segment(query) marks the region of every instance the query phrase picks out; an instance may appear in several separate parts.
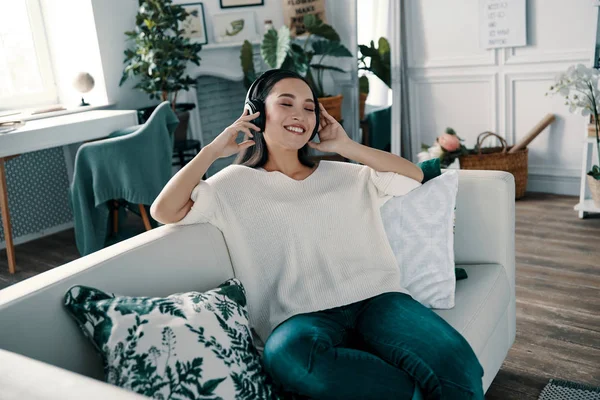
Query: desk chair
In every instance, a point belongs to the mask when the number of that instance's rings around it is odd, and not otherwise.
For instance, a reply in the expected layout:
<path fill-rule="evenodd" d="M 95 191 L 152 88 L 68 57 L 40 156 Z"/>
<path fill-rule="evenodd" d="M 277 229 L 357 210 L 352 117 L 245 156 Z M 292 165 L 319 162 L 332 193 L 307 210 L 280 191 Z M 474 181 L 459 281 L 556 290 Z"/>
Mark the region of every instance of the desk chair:
<path fill-rule="evenodd" d="M 147 210 L 172 176 L 171 165 L 175 130 L 179 121 L 167 100 L 158 106 L 144 124 L 114 132 L 107 138 L 83 144 L 77 151 L 73 178 L 70 190 L 70 200 L 74 215 L 75 235 L 78 249 L 83 256 L 103 248 L 108 237 L 110 222 L 109 216 L 112 212 L 113 234 L 118 231 L 119 210 L 126 206 L 137 215 L 137 208 L 147 230 L 152 229 Z"/>

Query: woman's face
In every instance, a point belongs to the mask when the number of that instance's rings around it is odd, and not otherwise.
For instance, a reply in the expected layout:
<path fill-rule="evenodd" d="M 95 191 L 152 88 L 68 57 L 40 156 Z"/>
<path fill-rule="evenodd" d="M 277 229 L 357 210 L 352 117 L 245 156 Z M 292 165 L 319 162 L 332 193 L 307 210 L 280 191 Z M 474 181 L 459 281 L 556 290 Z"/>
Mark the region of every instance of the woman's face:
<path fill-rule="evenodd" d="M 300 79 L 290 78 L 285 78 L 276 83 L 271 90 L 265 101 L 266 124 L 264 134 L 265 140 L 268 144 L 283 148 L 296 150 L 302 148 L 309 140 L 316 124 L 315 104 L 313 98 L 312 92 L 307 84 Z"/>

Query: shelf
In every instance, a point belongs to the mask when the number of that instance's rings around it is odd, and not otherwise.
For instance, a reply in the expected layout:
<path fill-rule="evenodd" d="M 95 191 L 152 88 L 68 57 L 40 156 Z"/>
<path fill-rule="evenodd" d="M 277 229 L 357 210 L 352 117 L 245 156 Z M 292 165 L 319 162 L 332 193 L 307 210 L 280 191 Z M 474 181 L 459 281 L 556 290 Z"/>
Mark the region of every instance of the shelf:
<path fill-rule="evenodd" d="M 574 206 L 574 210 L 587 212 L 591 212 L 600 213 L 600 208 L 596 207 L 594 204 L 592 199 L 587 199 L 583 201 Z"/>
<path fill-rule="evenodd" d="M 587 143 L 594 143 L 596 142 L 596 138 L 594 137 L 588 137 L 586 140 Z"/>

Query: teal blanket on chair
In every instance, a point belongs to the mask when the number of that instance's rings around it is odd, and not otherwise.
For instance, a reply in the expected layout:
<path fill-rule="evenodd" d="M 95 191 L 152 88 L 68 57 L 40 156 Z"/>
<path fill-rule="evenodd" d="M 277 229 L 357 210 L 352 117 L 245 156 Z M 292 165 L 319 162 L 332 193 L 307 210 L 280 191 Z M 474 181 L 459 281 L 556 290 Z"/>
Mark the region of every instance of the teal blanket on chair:
<path fill-rule="evenodd" d="M 162 189 L 172 176 L 172 155 L 174 139 L 174 133 L 179 121 L 168 102 L 163 102 L 155 110 L 146 123 L 114 132 L 106 139 L 86 143 L 80 146 L 76 155 L 73 179 L 70 189 L 70 204 L 73 212 L 75 229 L 75 237 L 78 250 L 82 256 L 89 254 L 103 248 L 106 241 L 110 222 L 108 201 L 122 199 L 133 204 L 151 205 Z"/>

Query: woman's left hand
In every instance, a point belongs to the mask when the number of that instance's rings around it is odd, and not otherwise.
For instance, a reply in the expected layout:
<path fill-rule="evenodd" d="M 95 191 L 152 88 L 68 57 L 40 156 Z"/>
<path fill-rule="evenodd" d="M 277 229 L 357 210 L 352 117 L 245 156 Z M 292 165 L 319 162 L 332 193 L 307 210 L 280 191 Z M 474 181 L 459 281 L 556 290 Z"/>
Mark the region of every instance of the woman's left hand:
<path fill-rule="evenodd" d="M 334 152 L 339 153 L 340 149 L 352 141 L 338 121 L 329 114 L 328 114 L 323 105 L 319 103 L 320 111 L 320 117 L 318 134 L 320 143 L 312 142 L 308 142 L 308 146 L 323 152 Z"/>

